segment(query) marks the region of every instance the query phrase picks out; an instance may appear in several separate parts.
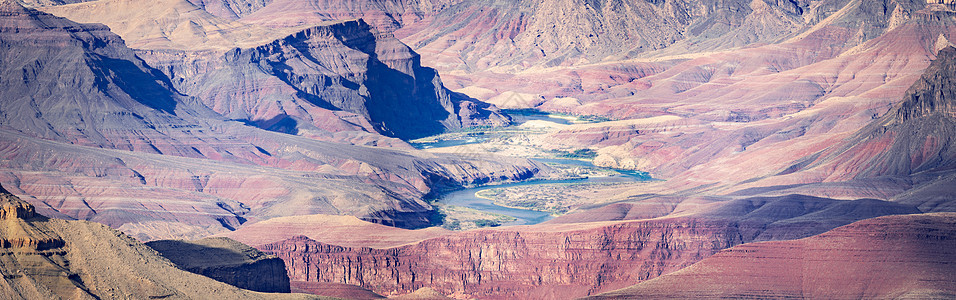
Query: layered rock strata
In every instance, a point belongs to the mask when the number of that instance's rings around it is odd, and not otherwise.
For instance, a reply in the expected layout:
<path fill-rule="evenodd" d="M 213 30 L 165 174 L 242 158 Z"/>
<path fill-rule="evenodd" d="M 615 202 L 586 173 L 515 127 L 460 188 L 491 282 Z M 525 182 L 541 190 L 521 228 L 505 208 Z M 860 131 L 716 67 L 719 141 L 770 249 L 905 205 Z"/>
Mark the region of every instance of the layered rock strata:
<path fill-rule="evenodd" d="M 0 108 L 0 179 L 10 190 L 36 205 L 41 213 L 58 218 L 92 220 L 118 228 L 146 241 L 159 238 L 194 238 L 234 229 L 249 220 L 316 213 L 353 215 L 381 223 L 406 227 L 426 227 L 434 210 L 422 197 L 431 192 L 467 184 L 527 179 L 547 168 L 526 160 L 475 157 L 469 161 L 450 155 L 433 155 L 412 150 L 407 146 L 389 149 L 319 141 L 311 138 L 272 132 L 228 120 L 193 97 L 181 94 L 166 75 L 148 65 L 103 25 L 80 24 L 7 1 L 0 16 L 0 66 L 2 86 Z M 390 140 L 377 134 L 365 133 L 376 141 Z"/>
<path fill-rule="evenodd" d="M 155 250 L 184 270 L 211 278 L 240 288 L 254 291 L 272 293 L 290 293 L 290 282 L 283 261 L 275 256 L 267 255 L 251 247 L 227 238 L 206 238 L 194 241 L 170 240 L 149 241 L 146 245 Z"/>
<path fill-rule="evenodd" d="M 284 260 L 293 280 L 350 284 L 361 286 L 383 295 L 407 294 L 423 287 L 435 289 L 443 294 L 492 299 L 523 298 L 573 298 L 610 290 L 659 276 L 685 267 L 724 248 L 746 242 L 738 225 L 727 222 L 689 219 L 670 219 L 627 223 L 518 228 L 509 230 L 476 230 L 429 239 L 402 246 L 379 249 L 363 247 L 344 247 L 319 242 L 304 236 L 257 246 L 262 251 L 278 256 Z"/>
<path fill-rule="evenodd" d="M 818 298 L 822 299 L 877 298 L 945 299 L 956 296 L 956 220 L 956 213 L 936 213 L 932 214 L 882 217 L 857 222 L 814 237 L 791 241 L 765 242 L 740 245 L 724 250 L 685 269 L 624 289 L 599 295 L 588 299 L 653 299 L 694 298 L 702 299 L 755 298 Z"/>
<path fill-rule="evenodd" d="M 104 23 L 129 42 L 145 60 L 168 76 L 177 90 L 199 98 L 208 106 L 224 116 L 270 130 L 306 135 L 329 140 L 333 133 L 347 131 L 370 131 L 403 138 L 414 138 L 477 125 L 499 126 L 508 124 L 508 118 L 489 105 L 445 89 L 436 71 L 421 65 L 419 55 L 389 34 L 375 31 L 361 19 L 327 24 L 310 24 L 289 29 L 272 29 L 219 19 L 183 0 L 164 0 L 165 11 L 144 14 L 134 8 L 146 2 L 112 1 L 43 8 L 49 12 L 77 21 Z"/>
<path fill-rule="evenodd" d="M 49 219 L 35 213 L 34 207 L 0 188 L 0 272 L 4 275 L 0 281 L 0 294 L 7 298 L 40 299 L 80 299 L 127 298 L 150 299 L 234 298 L 251 299 L 315 299 L 319 297 L 298 294 L 266 294 L 241 289 L 198 275 L 181 270 L 153 250 L 132 238 L 103 225 L 85 221 L 70 221 Z"/>

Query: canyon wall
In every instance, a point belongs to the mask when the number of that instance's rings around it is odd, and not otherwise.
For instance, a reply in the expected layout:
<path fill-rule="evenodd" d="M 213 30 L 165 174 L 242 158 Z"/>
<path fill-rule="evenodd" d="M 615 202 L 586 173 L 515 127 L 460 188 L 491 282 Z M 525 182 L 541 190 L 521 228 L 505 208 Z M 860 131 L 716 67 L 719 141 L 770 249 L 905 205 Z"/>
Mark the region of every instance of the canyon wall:
<path fill-rule="evenodd" d="M 427 226 L 435 209 L 421 198 L 434 190 L 505 180 L 523 180 L 547 172 L 547 167 L 522 159 L 475 157 L 467 160 L 451 155 L 436 155 L 416 151 L 403 142 L 366 131 L 372 141 L 393 141 L 398 147 L 368 147 L 346 143 L 323 142 L 313 138 L 267 131 L 228 119 L 203 104 L 201 99 L 182 94 L 164 73 L 147 65 L 125 42 L 102 25 L 81 24 L 9 2 L 0 18 L 2 88 L 0 107 L 0 180 L 12 191 L 37 206 L 40 212 L 51 217 L 96 221 L 118 228 L 146 241 L 159 238 L 195 238 L 235 228 L 248 221 L 283 216 L 323 213 L 355 215 L 371 221 L 406 227 Z M 354 22 L 339 26 L 343 31 L 357 28 Z M 330 33 L 320 27 L 312 33 Z"/>
<path fill-rule="evenodd" d="M 523 298 L 573 298 L 610 290 L 659 276 L 685 267 L 722 249 L 748 241 L 741 233 L 743 229 L 730 222 L 687 219 L 670 219 L 616 224 L 576 226 L 557 226 L 553 228 L 482 230 L 471 231 L 429 239 L 407 245 L 381 249 L 330 245 L 302 236 L 257 246 L 262 251 L 278 256 L 285 261 L 292 280 L 351 284 L 361 286 L 383 295 L 410 293 L 422 287 L 429 287 L 447 295 L 496 299 Z"/>
<path fill-rule="evenodd" d="M 275 256 L 267 255 L 251 247 L 227 238 L 206 238 L 193 241 L 171 240 L 161 240 L 149 242 L 145 244 L 155 250 L 184 270 L 211 278 L 247 290 L 270 293 L 290 293 L 290 282 L 283 261 Z"/>
<path fill-rule="evenodd" d="M 362 20 L 314 23 L 291 28 L 273 29 L 220 19 L 184 0 L 163 0 L 164 11 L 145 13 L 136 8 L 145 5 L 145 1 L 110 1 L 94 4 L 79 4 L 42 8 L 48 12 L 80 22 L 104 23 L 121 36 L 152 66 L 164 72 L 178 91 L 198 98 L 207 106 L 230 119 L 243 121 L 260 128 L 330 140 L 340 131 L 374 132 L 401 138 L 414 138 L 474 126 L 501 126 L 510 121 L 494 107 L 446 89 L 436 71 L 421 65 L 419 55 L 390 34 L 376 31 Z M 343 140 L 375 140 L 373 135 L 352 133 Z M 104 11 L 101 6 L 111 7 Z"/>
<path fill-rule="evenodd" d="M 317 299 L 320 297 L 298 294 L 268 294 L 239 289 L 217 281 L 181 270 L 153 250 L 134 239 L 104 225 L 85 221 L 70 221 L 51 219 L 36 214 L 33 206 L 19 199 L 0 187 L 0 270 L 4 275 L 0 280 L 0 293 L 9 298 L 38 299 L 62 299 L 136 298 L 141 299 L 174 298 L 299 299 Z"/>

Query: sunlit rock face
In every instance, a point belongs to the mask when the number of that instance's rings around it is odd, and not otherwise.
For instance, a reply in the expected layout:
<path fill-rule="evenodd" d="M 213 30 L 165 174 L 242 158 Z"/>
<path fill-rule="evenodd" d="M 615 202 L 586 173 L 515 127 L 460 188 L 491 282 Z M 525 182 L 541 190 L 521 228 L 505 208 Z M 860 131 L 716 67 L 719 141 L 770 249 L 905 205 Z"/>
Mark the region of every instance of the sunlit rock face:
<path fill-rule="evenodd" d="M 0 20 L 2 42 L 3 100 L 0 104 L 0 148 L 3 153 L 1 180 L 11 191 L 38 205 L 38 212 L 52 217 L 89 220 L 113 226 L 142 239 L 199 237 L 233 229 L 252 219 L 319 213 L 353 215 L 385 224 L 407 227 L 427 226 L 435 209 L 422 199 L 434 187 L 445 189 L 459 185 L 531 178 L 546 168 L 524 159 L 477 158 L 467 162 L 451 155 L 434 155 L 413 151 L 406 143 L 371 132 L 327 138 L 345 143 L 324 142 L 312 137 L 271 132 L 229 119 L 204 104 L 200 98 L 184 94 L 168 76 L 150 66 L 104 25 L 82 24 L 7 2 Z M 360 21 L 309 29 L 299 35 L 329 33 L 330 28 L 362 31 Z M 330 124 L 346 124 L 330 109 L 331 117 L 314 116 Z M 368 144 L 394 145 L 393 149 L 359 146 Z M 366 31 L 360 42 L 372 42 L 375 38 Z M 466 116 L 480 111 L 476 108 L 456 112 Z"/>
<path fill-rule="evenodd" d="M 588 299 L 652 298 L 734 298 L 747 297 L 770 298 L 787 297 L 810 298 L 946 298 L 955 296 L 953 270 L 953 239 L 956 232 L 956 215 L 949 213 L 882 217 L 853 223 L 814 237 L 799 240 L 745 244 L 722 251 L 688 268 L 624 289 L 599 295 Z"/>
<path fill-rule="evenodd" d="M 160 4 L 165 8 L 157 12 L 145 12 L 136 8 L 147 5 L 146 1 L 113 1 L 43 8 L 48 12 L 80 22 L 104 23 L 121 36 L 152 66 L 164 72 L 178 91 L 198 98 L 207 106 L 226 117 L 269 130 L 306 135 L 326 140 L 342 140 L 360 143 L 375 138 L 366 134 L 354 133 L 349 136 L 334 136 L 341 131 L 374 132 L 401 138 L 415 138 L 467 127 L 508 125 L 509 120 L 494 107 L 446 89 L 436 71 L 421 65 L 419 55 L 389 34 L 376 31 L 362 20 L 309 23 L 291 28 L 273 29 L 221 19 L 184 0 L 165 0 Z"/>
<path fill-rule="evenodd" d="M 203 276 L 181 270 L 147 246 L 124 234 L 100 224 L 84 221 L 70 221 L 51 219 L 35 214 L 33 206 L 19 199 L 0 187 L 0 263 L 0 271 L 7 275 L 0 279 L 0 291 L 6 298 L 39 299 L 155 298 L 228 297 L 248 299 L 308 299 L 305 295 L 262 294 L 236 288 Z"/>
<path fill-rule="evenodd" d="M 429 287 L 447 295 L 451 294 L 492 299 L 543 298 L 569 299 L 619 288 L 685 267 L 724 248 L 744 242 L 736 226 L 728 222 L 685 219 L 627 223 L 607 226 L 591 225 L 567 226 L 548 229 L 543 227 L 512 230 L 477 230 L 428 239 L 402 246 L 384 248 L 346 247 L 319 242 L 304 235 L 255 247 L 265 252 L 284 259 L 292 280 L 354 284 L 384 295 L 410 293 L 422 287 Z"/>

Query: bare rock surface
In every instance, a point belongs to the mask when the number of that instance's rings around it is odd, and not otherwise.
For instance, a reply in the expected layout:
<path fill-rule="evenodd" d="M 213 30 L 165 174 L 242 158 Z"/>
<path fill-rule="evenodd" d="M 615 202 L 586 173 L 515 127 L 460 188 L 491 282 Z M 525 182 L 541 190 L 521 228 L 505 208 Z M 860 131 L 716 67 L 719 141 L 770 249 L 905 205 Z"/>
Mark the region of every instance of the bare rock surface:
<path fill-rule="evenodd" d="M 297 281 L 292 281 L 291 284 L 292 291 L 298 293 L 304 293 L 334 297 L 343 299 L 358 300 L 363 300 L 384 299 L 385 297 L 363 288 L 354 285 L 330 283 L 324 283 Z"/>
<path fill-rule="evenodd" d="M 0 188 L 0 209 L 3 226 L 0 230 L 0 249 L 3 253 L 0 263 L 0 270 L 4 275 L 0 283 L 0 291 L 5 297 L 33 299 L 67 298 L 76 299 L 129 298 L 147 299 L 152 298 L 180 299 L 213 298 L 274 299 L 314 299 L 318 297 L 300 294 L 277 294 L 259 293 L 241 289 L 198 275 L 181 270 L 147 246 L 120 232 L 100 224 L 84 221 L 72 221 L 49 219 L 35 213 L 34 207 Z"/>
<path fill-rule="evenodd" d="M 271 132 L 227 120 L 192 97 L 181 94 L 164 74 L 149 66 L 103 25 L 80 24 L 7 1 L 0 19 L 3 96 L 0 109 L 0 148 L 3 154 L 1 179 L 10 190 L 37 205 L 39 212 L 52 217 L 98 221 L 145 240 L 164 238 L 196 238 L 234 229 L 247 221 L 294 215 L 346 214 L 381 223 L 406 227 L 427 227 L 434 209 L 421 198 L 430 192 L 462 185 L 526 179 L 546 171 L 546 167 L 521 159 L 475 157 L 470 163 L 451 155 L 435 155 L 412 150 L 377 148 L 319 141 L 311 138 Z"/>
<path fill-rule="evenodd" d="M 750 241 L 741 239 L 744 226 L 721 221 L 679 218 L 623 223 L 600 223 L 521 227 L 467 231 L 388 248 L 346 247 L 320 242 L 305 236 L 298 236 L 277 242 L 255 246 L 260 250 L 281 257 L 285 262 L 293 280 L 357 285 L 383 295 L 403 295 L 427 287 L 446 295 L 462 298 L 476 297 L 493 299 L 528 298 L 573 298 L 615 289 L 681 269 L 724 248 Z M 325 239 L 346 241 L 355 237 L 333 234 Z"/>
<path fill-rule="evenodd" d="M 283 261 L 275 256 L 267 255 L 253 248 L 230 239 L 221 238 L 206 238 L 194 241 L 172 240 L 159 240 L 146 243 L 146 245 L 155 250 L 184 270 L 201 275 L 244 289 L 261 292 L 274 293 L 289 293 L 291 289 Z"/>
<path fill-rule="evenodd" d="M 887 298 L 944 299 L 956 296 L 955 258 L 956 216 L 951 212 L 930 214 L 882 217 L 856 222 L 813 237 L 798 240 L 755 243 L 740 245 L 722 251 L 687 268 L 634 286 L 588 298 L 593 299 L 735 298 Z"/>
<path fill-rule="evenodd" d="M 354 247 L 389 248 L 454 233 L 437 227 L 432 227 L 415 230 L 407 230 L 364 221 L 352 216 L 308 215 L 300 216 L 280 217 L 246 225 L 234 231 L 227 232 L 220 235 L 254 246 L 269 244 L 299 236 L 306 236 L 321 242 L 343 246 Z"/>
<path fill-rule="evenodd" d="M 249 14 L 253 13 L 269 4 L 273 0 L 190 0 L 190 3 L 218 17 L 226 19 L 237 19 Z"/>
<path fill-rule="evenodd" d="M 138 10 L 146 1 L 112 0 L 44 8 L 48 12 L 80 22 L 104 23 L 130 43 L 130 47 L 141 50 L 139 54 L 169 77 L 179 91 L 195 96 L 217 112 L 235 120 L 243 120 L 262 128 L 291 133 L 321 130 L 310 134 L 317 137 L 341 131 L 370 131 L 403 138 L 428 136 L 448 130 L 483 125 L 498 126 L 507 125 L 508 119 L 491 106 L 445 89 L 435 70 L 421 66 L 419 55 L 387 33 L 380 33 L 361 20 L 314 24 L 283 29 L 272 29 L 218 18 L 184 0 L 164 0 L 160 12 Z"/>

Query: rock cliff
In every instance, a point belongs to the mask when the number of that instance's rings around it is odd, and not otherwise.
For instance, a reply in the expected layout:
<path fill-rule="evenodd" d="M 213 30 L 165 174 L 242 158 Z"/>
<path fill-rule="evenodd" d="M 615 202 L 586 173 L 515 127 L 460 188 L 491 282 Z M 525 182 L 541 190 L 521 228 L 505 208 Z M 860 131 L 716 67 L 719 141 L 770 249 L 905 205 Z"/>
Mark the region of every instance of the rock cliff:
<path fill-rule="evenodd" d="M 228 238 L 207 238 L 194 241 L 170 240 L 149 241 L 146 245 L 160 253 L 164 257 L 168 259 L 181 269 L 217 280 L 247 290 L 270 293 L 290 293 L 290 282 L 283 261 L 275 256 L 267 255 L 255 249 Z"/>
<path fill-rule="evenodd" d="M 68 221 L 51 219 L 35 214 L 33 206 L 19 199 L 0 188 L 0 265 L 0 272 L 4 275 L 0 282 L 0 292 L 7 298 L 42 299 L 162 298 L 175 299 L 208 298 L 279 299 L 313 299 L 318 298 L 305 295 L 257 293 L 236 288 L 205 277 L 180 270 L 153 250 L 132 238 L 103 225 L 84 221 Z"/>
<path fill-rule="evenodd" d="M 726 249 L 687 268 L 628 288 L 588 298 L 593 299 L 702 298 L 706 299 L 749 298 L 818 298 L 822 299 L 877 298 L 945 299 L 956 296 L 956 269 L 954 248 L 956 235 L 956 213 L 931 214 L 882 217 L 861 221 L 812 237 L 799 240 L 745 244 Z"/>
<path fill-rule="evenodd" d="M 888 215 L 921 213 L 915 206 L 870 199 L 848 201 L 796 195 L 777 197 L 753 197 L 734 200 L 714 199 L 709 202 L 684 200 L 671 203 L 637 203 L 621 214 L 641 221 L 619 222 L 599 222 L 604 214 L 599 210 L 569 215 L 534 226 L 460 232 L 412 231 L 399 229 L 379 230 L 373 226 L 315 216 L 274 219 L 227 234 L 246 241 L 263 251 L 284 258 L 292 280 L 357 285 L 383 295 L 404 294 L 425 286 L 455 297 L 506 298 L 571 298 L 591 295 L 666 274 L 690 265 L 722 249 L 743 243 L 804 238 L 864 219 Z M 639 211 L 643 207 L 672 207 L 659 215 Z M 276 232 L 275 236 L 262 238 L 264 232 Z M 296 231 L 309 236 L 292 236 Z M 611 204 L 605 210 L 620 208 Z"/>
<path fill-rule="evenodd" d="M 292 280 L 302 281 L 341 283 L 358 285 L 383 295 L 407 294 L 422 287 L 432 288 L 444 294 L 491 299 L 535 298 L 574 298 L 614 289 L 669 273 L 687 266 L 722 249 L 748 241 L 742 239 L 741 228 L 732 223 L 689 219 L 671 219 L 625 223 L 583 226 L 579 225 L 471 231 L 429 239 L 402 246 L 380 249 L 361 247 L 344 247 L 319 242 L 304 236 L 257 246 L 260 250 L 281 257 L 286 263 Z"/>
<path fill-rule="evenodd" d="M 270 130 L 321 137 L 344 131 L 371 131 L 402 138 L 413 138 L 431 135 L 445 131 L 481 125 L 496 126 L 507 125 L 509 120 L 494 107 L 446 89 L 436 71 L 421 65 L 419 55 L 389 34 L 375 31 L 361 19 L 322 25 L 311 24 L 288 29 L 272 29 L 219 19 L 183 0 L 164 0 L 165 11 L 146 14 L 134 8 L 145 5 L 145 1 L 111 0 L 94 4 L 81 4 L 43 8 L 49 12 L 81 22 L 105 23 L 130 43 L 146 61 L 166 74 L 179 91 L 200 98 L 203 103 L 224 116 Z M 104 5 L 110 13 L 102 13 Z"/>
<path fill-rule="evenodd" d="M 401 140 L 391 149 L 319 141 L 312 138 L 271 132 L 229 120 L 190 96 L 181 94 L 166 75 L 149 66 L 103 25 L 83 25 L 11 3 L 4 6 L 0 20 L 2 86 L 0 108 L 1 181 L 14 192 L 37 205 L 40 212 L 53 217 L 96 221 L 118 228 L 146 241 L 159 238 L 193 238 L 233 229 L 250 220 L 316 213 L 353 215 L 386 224 L 409 227 L 427 226 L 433 208 L 421 198 L 436 189 L 495 181 L 527 179 L 548 169 L 527 160 L 476 157 L 469 161 L 450 155 L 435 155 L 412 150 Z M 365 133 L 376 141 L 390 140 L 374 133 Z M 316 119 L 339 120 L 316 115 Z"/>

